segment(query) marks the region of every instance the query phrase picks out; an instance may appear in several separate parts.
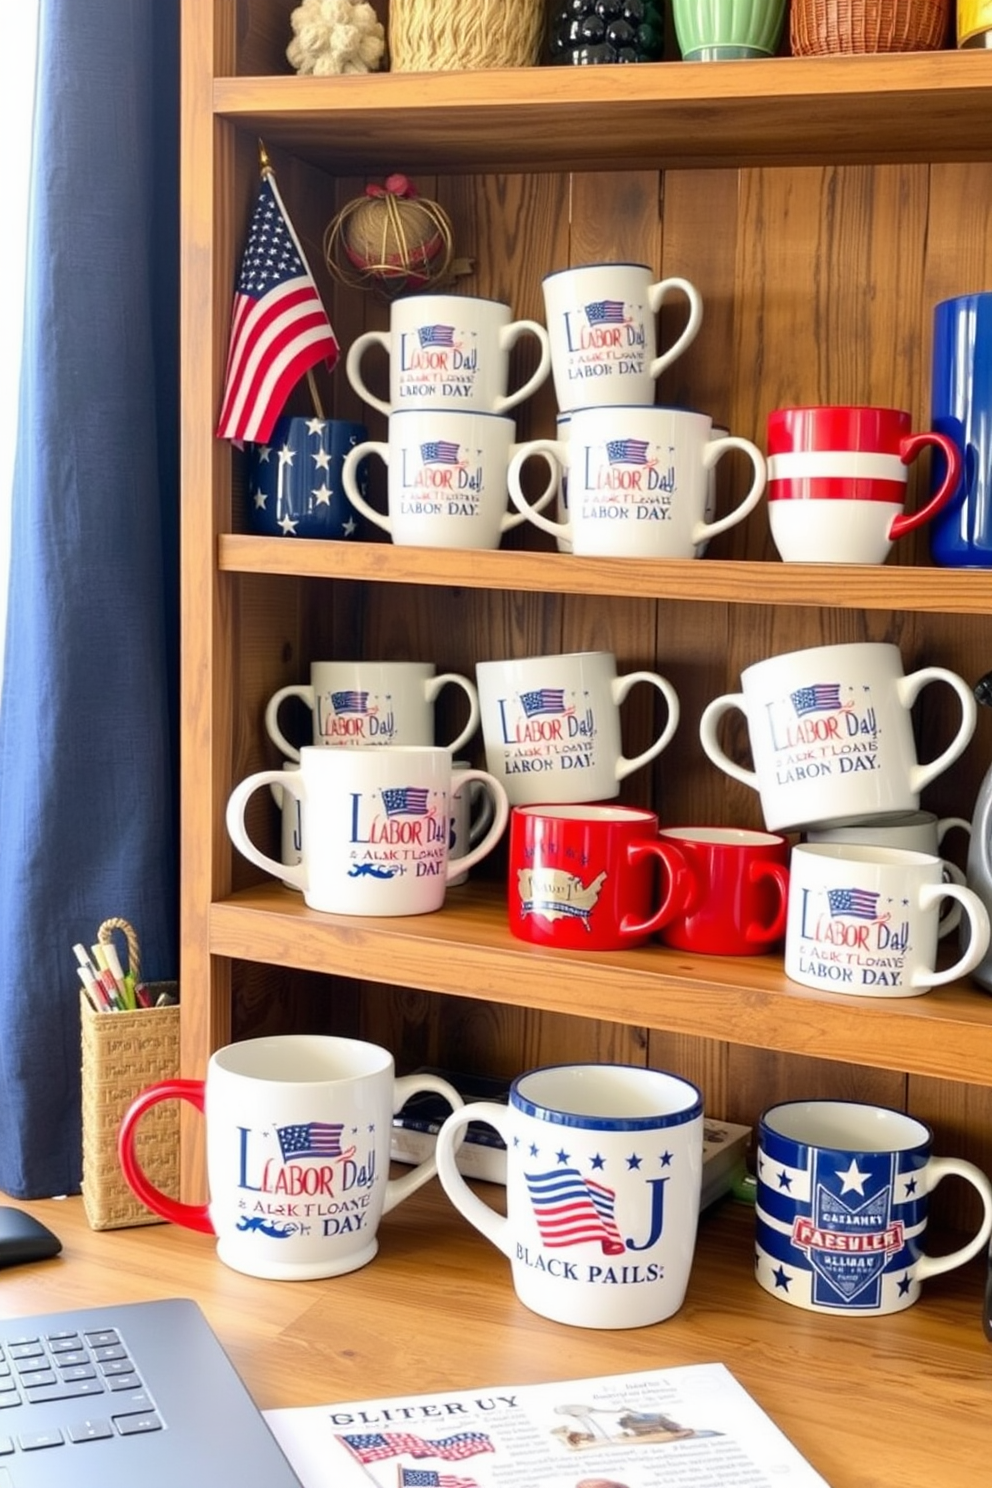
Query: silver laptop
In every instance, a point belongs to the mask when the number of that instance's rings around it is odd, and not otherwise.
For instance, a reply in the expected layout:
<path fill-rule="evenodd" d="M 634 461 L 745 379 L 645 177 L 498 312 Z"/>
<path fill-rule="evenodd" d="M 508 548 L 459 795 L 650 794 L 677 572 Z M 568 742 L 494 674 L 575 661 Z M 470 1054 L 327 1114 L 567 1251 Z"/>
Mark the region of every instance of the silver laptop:
<path fill-rule="evenodd" d="M 0 1488 L 294 1488 L 301 1485 L 199 1307 L 190 1300 L 173 1299 L 0 1320 Z"/>

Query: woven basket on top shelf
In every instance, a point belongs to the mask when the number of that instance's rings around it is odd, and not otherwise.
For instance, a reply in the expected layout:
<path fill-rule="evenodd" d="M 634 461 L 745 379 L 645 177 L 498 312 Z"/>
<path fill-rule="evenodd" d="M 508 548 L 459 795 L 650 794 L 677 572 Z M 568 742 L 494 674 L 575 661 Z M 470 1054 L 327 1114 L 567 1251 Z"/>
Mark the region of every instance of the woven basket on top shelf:
<path fill-rule="evenodd" d="M 790 49 L 795 56 L 834 54 L 926 51 L 942 48 L 947 36 L 951 11 L 951 0 L 792 0 L 790 12 Z"/>
<path fill-rule="evenodd" d="M 512 5 L 503 0 L 475 0 L 469 7 L 454 0 L 390 0 L 388 28 L 390 71 L 399 72 L 451 71 L 534 66 L 539 61 L 544 29 L 544 5 L 537 0 L 516 0 Z"/>

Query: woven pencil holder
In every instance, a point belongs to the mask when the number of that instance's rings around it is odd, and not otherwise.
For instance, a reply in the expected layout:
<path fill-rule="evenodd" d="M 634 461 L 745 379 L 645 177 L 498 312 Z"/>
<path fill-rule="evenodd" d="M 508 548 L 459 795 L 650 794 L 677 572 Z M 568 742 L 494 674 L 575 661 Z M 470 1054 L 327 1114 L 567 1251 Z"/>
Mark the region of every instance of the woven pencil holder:
<path fill-rule="evenodd" d="M 81 993 L 82 1163 L 82 1197 L 88 1221 L 94 1231 L 163 1222 L 136 1198 L 127 1183 L 117 1157 L 117 1133 L 126 1109 L 145 1086 L 179 1076 L 179 1005 L 154 1007 L 126 1012 L 96 1012 Z M 158 1103 L 141 1121 L 136 1143 L 139 1163 L 154 1185 L 170 1197 L 179 1198 L 179 1110 L 176 1102 L 166 1101 Z M 153 1000 L 164 991 L 176 996 L 176 982 L 147 983 Z"/>
<path fill-rule="evenodd" d="M 544 6 L 536 0 L 473 0 L 470 5 L 453 0 L 389 0 L 389 67 L 394 72 L 418 72 L 535 66 L 539 60 L 544 31 Z"/>
<path fill-rule="evenodd" d="M 790 15 L 790 49 L 795 56 L 837 54 L 924 51 L 939 49 L 944 43 L 950 22 L 951 0 L 792 0 Z"/>

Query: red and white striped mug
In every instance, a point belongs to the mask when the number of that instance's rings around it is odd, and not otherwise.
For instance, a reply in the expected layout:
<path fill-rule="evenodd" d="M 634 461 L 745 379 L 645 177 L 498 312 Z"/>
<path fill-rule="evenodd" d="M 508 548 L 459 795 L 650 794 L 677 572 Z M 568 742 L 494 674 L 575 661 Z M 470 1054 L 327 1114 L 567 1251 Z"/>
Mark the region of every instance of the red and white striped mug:
<path fill-rule="evenodd" d="M 885 562 L 894 540 L 926 523 L 944 507 L 956 491 L 962 467 L 959 452 L 950 437 L 931 431 L 913 433 L 910 413 L 900 410 L 869 406 L 829 405 L 775 409 L 768 417 L 768 508 L 771 536 L 783 561 L 876 564 Z M 944 480 L 927 503 L 912 513 L 905 510 L 909 466 L 928 445 L 940 448 L 947 462 Z"/>

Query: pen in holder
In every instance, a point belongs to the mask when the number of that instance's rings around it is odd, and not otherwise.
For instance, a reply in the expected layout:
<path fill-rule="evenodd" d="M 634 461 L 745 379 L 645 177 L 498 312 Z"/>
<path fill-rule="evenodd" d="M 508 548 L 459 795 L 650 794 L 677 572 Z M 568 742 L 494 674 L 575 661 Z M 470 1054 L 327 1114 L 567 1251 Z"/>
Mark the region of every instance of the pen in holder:
<path fill-rule="evenodd" d="M 179 1011 L 176 981 L 145 983 L 152 1005 L 131 1010 L 97 1011 L 84 990 L 80 992 L 83 1161 L 82 1194 L 87 1220 L 94 1231 L 163 1222 L 136 1198 L 125 1179 L 117 1157 L 117 1132 L 124 1114 L 139 1092 L 147 1085 L 179 1075 Z M 162 1103 L 142 1123 L 138 1141 L 141 1165 L 159 1189 L 171 1197 L 179 1197 L 179 1110 L 176 1102 Z M 105 920 L 98 933 L 98 942 L 110 945 L 112 929 L 122 929 L 128 942 L 128 974 L 134 984 L 140 984 L 140 958 L 136 934 L 126 920 Z M 154 1005 L 163 994 L 173 1000 L 167 1005 Z"/>

